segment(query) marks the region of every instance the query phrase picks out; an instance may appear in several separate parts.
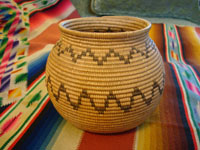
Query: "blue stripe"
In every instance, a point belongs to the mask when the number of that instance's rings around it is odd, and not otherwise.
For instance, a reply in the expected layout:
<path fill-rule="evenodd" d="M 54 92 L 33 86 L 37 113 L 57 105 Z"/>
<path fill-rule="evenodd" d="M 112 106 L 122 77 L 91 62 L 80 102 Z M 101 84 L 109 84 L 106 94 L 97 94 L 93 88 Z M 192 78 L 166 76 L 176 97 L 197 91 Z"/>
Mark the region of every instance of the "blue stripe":
<path fill-rule="evenodd" d="M 63 119 L 62 118 L 57 112 L 54 108 L 51 102 L 49 101 L 45 108 L 27 131 L 23 137 L 18 142 L 13 149 L 26 149 L 30 150 L 35 149 L 35 150 L 44 149 L 48 144 L 55 133 L 56 131 Z"/>
<path fill-rule="evenodd" d="M 56 118 L 58 119 L 56 120 L 54 125 L 52 126 L 52 130 L 50 131 L 48 135 L 45 139 L 41 145 L 40 149 L 42 150 L 46 149 L 46 148 L 53 137 L 56 131 L 57 132 L 58 131 L 58 127 L 59 127 L 63 119 L 62 117 L 58 117 L 60 118 Z"/>
<path fill-rule="evenodd" d="M 18 44 L 19 46 L 19 41 L 14 41 L 13 46 L 14 49 Z"/>
<path fill-rule="evenodd" d="M 46 53 L 39 57 L 37 57 L 37 59 L 32 60 L 28 65 L 28 85 L 30 85 L 40 74 L 44 72 L 46 64 L 47 59 L 49 54 L 49 52 Z"/>
<path fill-rule="evenodd" d="M 61 124 L 61 116 L 57 113 L 52 104 L 53 103 L 49 103 L 51 104 L 48 110 L 45 115 L 41 120 L 37 129 L 35 133 L 32 135 L 30 137 L 31 140 L 27 143 L 30 143 L 27 148 L 30 149 L 42 149 L 42 147 L 41 147 L 44 141 L 46 141 L 47 142 L 43 144 L 46 145 L 47 145 L 52 137 L 52 136 L 56 131 L 56 130 L 58 126 L 60 122 Z"/>
<path fill-rule="evenodd" d="M 9 61 L 14 59 L 16 55 L 16 51 L 14 54 L 12 51 L 13 55 L 12 53 L 9 59 Z"/>
<path fill-rule="evenodd" d="M 3 78 L 2 79 L 1 83 L 0 92 L 4 92 L 7 88 L 8 90 L 8 88 L 10 84 L 10 75 L 7 76 Z"/>

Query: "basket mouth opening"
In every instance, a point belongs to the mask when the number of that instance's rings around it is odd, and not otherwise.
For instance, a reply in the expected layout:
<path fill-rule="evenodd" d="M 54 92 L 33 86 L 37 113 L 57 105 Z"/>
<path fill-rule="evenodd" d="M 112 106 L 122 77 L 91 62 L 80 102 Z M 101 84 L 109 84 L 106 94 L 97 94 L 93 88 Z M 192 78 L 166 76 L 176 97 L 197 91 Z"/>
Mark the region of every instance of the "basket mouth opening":
<path fill-rule="evenodd" d="M 151 24 L 149 21 L 140 18 L 124 16 L 106 16 L 104 17 L 90 17 L 74 19 L 63 21 L 59 24 L 60 29 L 63 34 L 69 34 L 78 36 L 89 37 L 97 38 L 104 37 L 104 38 L 108 37 L 112 38 L 127 37 L 144 33 L 146 33 L 150 30 Z"/>

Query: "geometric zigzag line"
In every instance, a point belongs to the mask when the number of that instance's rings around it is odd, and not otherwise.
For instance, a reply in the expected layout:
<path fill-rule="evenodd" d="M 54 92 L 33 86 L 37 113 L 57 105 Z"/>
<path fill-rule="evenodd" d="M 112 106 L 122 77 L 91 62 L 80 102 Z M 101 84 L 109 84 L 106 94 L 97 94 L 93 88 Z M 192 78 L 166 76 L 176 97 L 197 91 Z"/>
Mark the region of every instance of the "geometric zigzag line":
<path fill-rule="evenodd" d="M 133 59 L 133 57 L 132 55 L 139 53 L 142 55 L 140 56 L 145 56 L 145 58 L 148 58 L 150 56 L 148 55 L 151 51 L 151 49 L 155 49 L 155 45 L 153 41 L 150 38 L 150 42 L 148 45 L 148 42 L 145 42 L 145 51 L 142 51 L 134 47 L 131 47 L 131 51 L 130 49 L 128 56 L 127 54 L 127 58 L 123 55 L 120 54 L 113 49 L 109 49 L 109 51 L 104 55 L 106 56 L 99 57 L 95 56 L 95 53 L 90 50 L 92 49 L 88 48 L 80 53 L 82 54 L 76 54 L 74 51 L 74 50 L 70 44 L 69 47 L 66 47 L 61 50 L 61 41 L 58 41 L 55 46 L 54 48 L 58 48 L 58 52 L 57 55 L 60 56 L 60 55 L 65 53 L 66 52 L 70 54 L 70 58 L 71 57 L 73 62 L 75 63 L 78 61 L 76 60 L 82 59 L 83 56 L 87 56 L 91 57 L 93 61 L 97 62 L 97 65 L 103 65 L 103 63 L 107 61 L 107 58 L 112 57 L 117 57 L 120 61 L 124 61 L 124 64 L 130 64 L 130 59 Z M 152 48 L 150 49 L 149 49 L 151 46 L 152 44 Z M 111 55 L 114 54 L 113 56 Z"/>
<path fill-rule="evenodd" d="M 144 94 L 139 88 L 135 87 L 132 93 L 131 92 L 130 103 L 131 104 L 122 106 L 120 101 L 112 91 L 111 90 L 107 96 L 107 99 L 104 100 L 104 107 L 96 106 L 94 101 L 88 93 L 86 89 L 83 89 L 78 98 L 78 102 L 76 103 L 75 103 L 71 101 L 68 93 L 66 88 L 65 88 L 63 83 L 60 83 L 60 85 L 57 93 L 56 94 L 54 93 L 52 85 L 50 75 L 49 77 L 48 75 L 46 84 L 48 91 L 52 93 L 57 102 L 59 102 L 60 94 L 61 92 L 65 93 L 66 98 L 67 100 L 73 108 L 74 110 L 78 110 L 81 104 L 83 98 L 89 99 L 90 102 L 92 107 L 100 114 L 104 114 L 104 112 L 109 106 L 109 100 L 115 100 L 116 103 L 119 108 L 125 112 L 125 113 L 130 111 L 130 110 L 134 104 L 134 97 L 136 96 L 140 96 L 147 106 L 151 104 L 152 99 L 154 96 L 155 90 L 159 91 L 160 95 L 162 94 L 164 85 L 164 78 L 162 84 L 163 84 L 161 89 L 160 85 L 155 81 L 153 83 L 151 93 L 151 97 L 147 99 L 146 98 Z"/>

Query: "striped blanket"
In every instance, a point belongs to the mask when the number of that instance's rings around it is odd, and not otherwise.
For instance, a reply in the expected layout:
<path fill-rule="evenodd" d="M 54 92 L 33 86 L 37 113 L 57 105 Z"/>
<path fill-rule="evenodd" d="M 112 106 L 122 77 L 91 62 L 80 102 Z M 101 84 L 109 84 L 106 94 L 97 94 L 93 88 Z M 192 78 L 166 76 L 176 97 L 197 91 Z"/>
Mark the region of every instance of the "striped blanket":
<path fill-rule="evenodd" d="M 60 35 L 58 27 L 59 22 L 65 19 L 80 17 L 77 12 L 69 0 L 1 0 L 0 3 L 0 149 L 16 149 L 21 150 L 44 149 L 73 150 L 77 149 L 84 150 L 129 150 L 133 149 L 138 150 L 167 150 L 200 149 L 200 28 L 196 27 L 182 27 L 170 24 L 153 24 L 150 32 L 150 36 L 155 42 L 163 58 L 166 72 L 166 80 L 165 89 L 160 104 L 152 115 L 142 124 L 136 128 L 126 132 L 118 134 L 111 134 L 105 135 L 89 133 L 81 130 L 75 127 L 57 113 L 50 100 L 45 85 L 45 64 L 50 51 Z"/>

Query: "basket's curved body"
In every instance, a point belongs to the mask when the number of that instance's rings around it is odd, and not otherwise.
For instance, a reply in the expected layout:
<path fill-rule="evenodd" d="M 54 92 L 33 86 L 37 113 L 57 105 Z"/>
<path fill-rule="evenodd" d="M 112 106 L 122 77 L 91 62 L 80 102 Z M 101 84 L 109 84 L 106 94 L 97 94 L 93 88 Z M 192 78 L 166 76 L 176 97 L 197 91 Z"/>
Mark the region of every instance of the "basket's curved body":
<path fill-rule="evenodd" d="M 82 18 L 69 20 L 61 23 L 60 26 L 62 36 L 56 44 L 50 54 L 47 62 L 46 71 L 46 82 L 48 91 L 52 102 L 57 111 L 66 119 L 79 128 L 92 132 L 103 133 L 108 133 L 121 132 L 135 127 L 144 121 L 155 109 L 158 104 L 164 88 L 164 68 L 161 56 L 153 41 L 149 37 L 148 32 L 151 26 L 149 22 L 137 18 L 127 17 L 103 17 L 99 18 Z"/>

